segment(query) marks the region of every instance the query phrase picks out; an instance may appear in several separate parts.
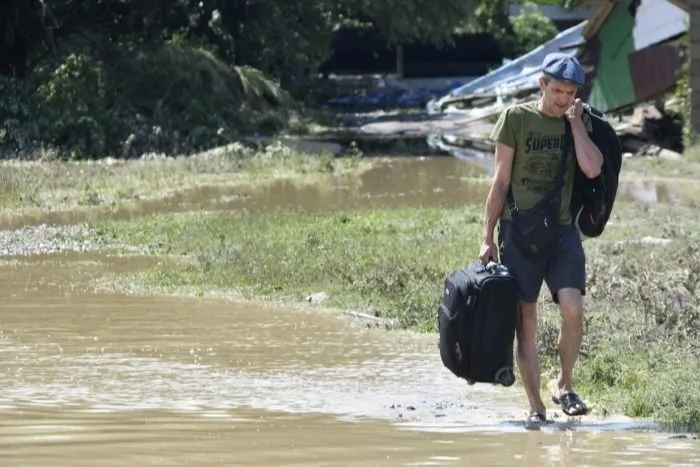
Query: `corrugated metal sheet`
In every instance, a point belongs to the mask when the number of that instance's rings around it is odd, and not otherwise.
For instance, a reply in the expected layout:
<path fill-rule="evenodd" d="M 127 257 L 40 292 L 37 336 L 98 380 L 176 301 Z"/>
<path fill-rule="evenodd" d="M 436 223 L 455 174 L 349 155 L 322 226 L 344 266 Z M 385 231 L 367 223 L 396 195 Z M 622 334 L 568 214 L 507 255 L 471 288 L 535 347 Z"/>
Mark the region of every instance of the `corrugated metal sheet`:
<path fill-rule="evenodd" d="M 589 87 L 582 90 L 581 95 L 595 106 L 604 111 L 616 110 L 634 104 L 668 88 L 667 84 L 676 76 L 678 66 L 665 47 L 650 51 L 636 52 L 680 35 L 686 31 L 688 13 L 681 8 L 687 4 L 687 0 L 602 0 L 583 3 L 597 8 L 589 20 L 561 33 L 551 41 L 486 75 L 476 79 L 440 99 L 428 102 L 428 113 L 440 112 L 442 103 L 456 97 L 477 93 L 496 92 L 500 97 L 512 90 L 536 86 L 541 68 L 541 62 L 546 54 L 571 44 L 579 44 L 585 39 L 586 47 L 573 47 L 564 51 L 578 56 L 587 73 Z"/>
<path fill-rule="evenodd" d="M 633 34 L 637 50 L 657 43 L 687 31 L 689 5 L 687 0 L 641 0 L 636 8 L 636 23 Z M 583 32 L 584 38 L 589 39 L 597 35 L 609 17 L 622 0 L 611 0 L 609 1 L 595 1 L 588 3 L 598 8 L 588 21 L 588 25 Z M 630 1 L 625 1 L 626 8 Z"/>
<path fill-rule="evenodd" d="M 540 75 L 541 64 L 545 56 L 549 53 L 559 51 L 573 55 L 577 53 L 578 49 L 561 50 L 562 47 L 573 43 L 579 43 L 583 40 L 582 32 L 586 25 L 585 21 L 576 26 L 560 33 L 550 41 L 536 48 L 524 55 L 503 65 L 497 69 L 468 83 L 437 100 L 432 100 L 426 105 L 429 113 L 439 112 L 443 102 L 450 99 L 475 93 L 496 92 L 506 93 L 510 90 L 537 85 L 537 80 Z"/>
<path fill-rule="evenodd" d="M 682 61 L 678 50 L 673 45 L 665 44 L 650 47 L 635 52 L 629 55 L 629 67 L 635 91 L 637 101 L 645 101 L 663 94 L 676 84 Z"/>
<path fill-rule="evenodd" d="M 687 12 L 666 0 L 642 0 L 636 12 L 635 21 L 635 25 L 633 33 L 636 50 L 640 50 L 686 32 L 688 27 L 689 16 Z"/>
<path fill-rule="evenodd" d="M 666 0 L 615 0 L 613 10 L 606 12 L 610 7 L 603 7 L 600 14 L 591 19 L 597 23 L 585 29 L 584 35 L 589 34 L 588 41 L 579 58 L 586 68 L 594 67 L 595 71 L 587 70 L 592 86 L 582 93 L 591 104 L 603 111 L 617 110 L 657 96 L 671 88 L 676 83 L 679 64 L 678 53 L 669 46 L 655 46 L 685 32 L 688 15 L 684 10 Z M 596 39 L 601 43 L 596 45 Z"/>

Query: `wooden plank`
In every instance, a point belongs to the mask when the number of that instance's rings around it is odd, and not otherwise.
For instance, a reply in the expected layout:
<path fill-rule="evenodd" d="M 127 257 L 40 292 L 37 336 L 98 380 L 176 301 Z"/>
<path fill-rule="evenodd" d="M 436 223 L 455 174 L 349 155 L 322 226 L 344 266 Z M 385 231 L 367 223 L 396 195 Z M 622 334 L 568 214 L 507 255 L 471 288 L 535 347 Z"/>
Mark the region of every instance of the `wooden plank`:
<path fill-rule="evenodd" d="M 494 92 L 489 92 L 487 93 L 475 93 L 452 98 L 444 101 L 441 107 L 443 111 L 448 106 L 460 103 L 468 104 L 472 104 L 472 107 L 481 107 L 486 105 L 484 104 L 473 105 L 475 101 L 482 100 L 495 100 L 498 98 L 498 94 Z M 521 88 L 505 94 L 505 96 L 511 97 L 516 99 L 520 99 L 530 95 L 538 91 L 539 87 L 535 86 L 529 86 L 531 87 Z"/>
<path fill-rule="evenodd" d="M 688 1 L 686 0 L 668 0 L 670 3 L 682 9 L 687 12 L 691 11 L 690 10 L 690 6 Z"/>

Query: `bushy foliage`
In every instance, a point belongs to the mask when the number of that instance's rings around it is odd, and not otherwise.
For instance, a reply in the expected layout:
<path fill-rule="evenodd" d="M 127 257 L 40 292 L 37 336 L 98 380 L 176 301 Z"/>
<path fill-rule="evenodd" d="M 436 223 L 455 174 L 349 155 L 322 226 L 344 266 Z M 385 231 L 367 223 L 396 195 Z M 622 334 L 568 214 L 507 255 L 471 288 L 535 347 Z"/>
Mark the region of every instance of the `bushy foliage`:
<path fill-rule="evenodd" d="M 689 34 L 685 34 L 676 44 L 683 58 L 683 63 L 679 72 L 678 79 L 674 93 L 677 100 L 677 108 L 684 122 L 683 129 L 683 148 L 690 148 L 696 141 L 696 137 L 693 133 L 691 122 L 691 98 L 690 75 L 690 65 Z"/>
<path fill-rule="evenodd" d="M 515 42 L 514 51 L 515 55 L 521 55 L 527 53 L 556 36 L 558 32 L 556 27 L 551 20 L 543 14 L 535 3 L 527 1 L 522 4 L 522 8 L 521 14 L 511 20 L 513 30 L 517 39 Z"/>
<path fill-rule="evenodd" d="M 248 67 L 232 67 L 220 60 L 212 53 L 200 47 L 169 42 L 161 45 L 148 45 L 136 47 L 120 46 L 99 52 L 83 47 L 71 47 L 54 63 L 48 64 L 30 80 L 22 82 L 8 78 L 1 78 L 0 85 L 4 98 L 0 100 L 0 121 L 3 129 L 0 133 L 0 145 L 5 151 L 13 153 L 30 151 L 42 147 L 54 148 L 62 154 L 77 158 L 112 156 L 130 157 L 151 151 L 170 153 L 187 153 L 229 142 L 242 132 L 279 130 L 286 120 L 284 116 L 289 99 L 277 84 L 264 77 L 258 70 Z"/>
<path fill-rule="evenodd" d="M 509 17 L 511 3 L 504 0 L 481 1 L 474 12 L 467 29 L 472 32 L 481 32 L 493 35 L 498 41 L 502 52 L 505 56 L 515 58 L 528 52 L 556 36 L 558 31 L 552 21 L 541 12 L 536 3 L 529 1 L 524 2 L 521 14 L 513 18 Z"/>

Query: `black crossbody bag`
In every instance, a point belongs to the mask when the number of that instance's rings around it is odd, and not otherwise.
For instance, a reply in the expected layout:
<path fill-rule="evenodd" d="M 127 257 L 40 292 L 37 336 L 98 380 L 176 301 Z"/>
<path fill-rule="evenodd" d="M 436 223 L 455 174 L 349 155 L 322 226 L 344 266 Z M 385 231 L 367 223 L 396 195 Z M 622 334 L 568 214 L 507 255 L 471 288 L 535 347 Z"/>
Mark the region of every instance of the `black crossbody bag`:
<path fill-rule="evenodd" d="M 510 238 L 529 257 L 533 259 L 541 259 L 550 246 L 558 237 L 561 232 L 559 221 L 559 212 L 561 204 L 561 194 L 563 186 L 568 153 L 571 146 L 571 128 L 569 122 L 565 120 L 565 135 L 562 149 L 562 153 L 554 189 L 534 206 L 530 209 L 522 211 L 519 210 L 513 196 L 510 185 L 507 194 L 507 203 L 511 218 Z"/>

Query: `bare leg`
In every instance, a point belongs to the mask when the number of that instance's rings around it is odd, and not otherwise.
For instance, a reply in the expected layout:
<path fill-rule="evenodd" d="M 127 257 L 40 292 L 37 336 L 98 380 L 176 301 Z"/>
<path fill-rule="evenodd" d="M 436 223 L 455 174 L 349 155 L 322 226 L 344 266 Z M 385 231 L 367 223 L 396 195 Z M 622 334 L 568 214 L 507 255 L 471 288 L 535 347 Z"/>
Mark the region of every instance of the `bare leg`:
<path fill-rule="evenodd" d="M 559 347 L 561 370 L 558 380 L 550 384 L 553 394 L 558 397 L 564 394 L 573 392 L 572 382 L 573 370 L 579 354 L 583 331 L 583 302 L 581 293 L 578 289 L 570 288 L 564 288 L 557 292 L 562 320 L 558 343 Z M 574 411 L 579 411 L 585 408 L 581 403 L 570 408 Z"/>
<path fill-rule="evenodd" d="M 536 303 L 525 303 L 521 302 L 519 306 L 516 333 L 517 362 L 525 390 L 530 406 L 531 415 L 537 413 L 546 416 L 546 409 L 540 394 L 540 370 L 536 339 L 537 335 L 537 324 Z"/>

